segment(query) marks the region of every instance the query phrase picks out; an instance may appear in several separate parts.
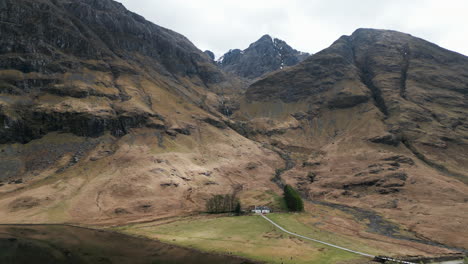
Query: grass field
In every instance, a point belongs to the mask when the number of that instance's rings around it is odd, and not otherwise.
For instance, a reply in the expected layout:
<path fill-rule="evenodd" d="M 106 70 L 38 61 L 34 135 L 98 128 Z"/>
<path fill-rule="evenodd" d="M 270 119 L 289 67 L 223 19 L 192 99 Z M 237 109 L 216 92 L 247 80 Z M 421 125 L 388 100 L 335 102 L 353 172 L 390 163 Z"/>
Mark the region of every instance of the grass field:
<path fill-rule="evenodd" d="M 115 229 L 121 232 L 153 238 L 166 242 L 179 245 L 198 249 L 203 251 L 237 255 L 269 263 L 319 263 L 323 264 L 330 263 L 365 263 L 366 259 L 354 254 L 313 242 L 300 239 L 289 235 L 277 229 L 259 216 L 249 216 L 231 217 L 227 216 L 221 217 L 203 216 L 187 219 L 181 219 L 167 223 L 151 223 L 123 226 Z M 270 214 L 271 219 L 290 231 L 305 235 L 370 253 L 380 253 L 373 249 L 351 240 L 347 237 L 342 237 L 317 229 L 307 223 L 307 219 L 312 217 L 308 214 Z"/>
<path fill-rule="evenodd" d="M 349 236 L 342 236 L 326 230 L 315 227 L 317 222 L 313 219 L 310 214 L 304 214 L 274 214 L 268 215 L 269 218 L 281 226 L 294 233 L 317 239 L 323 241 L 361 252 L 376 255 L 383 255 L 387 253 L 368 245 L 370 244 L 357 239 Z"/>

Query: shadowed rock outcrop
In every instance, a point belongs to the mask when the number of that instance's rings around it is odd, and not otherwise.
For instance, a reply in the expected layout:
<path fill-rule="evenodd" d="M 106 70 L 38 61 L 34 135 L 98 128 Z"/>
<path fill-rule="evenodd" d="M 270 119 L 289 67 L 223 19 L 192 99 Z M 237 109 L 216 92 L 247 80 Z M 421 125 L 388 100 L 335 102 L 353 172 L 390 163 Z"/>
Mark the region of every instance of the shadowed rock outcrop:
<path fill-rule="evenodd" d="M 209 50 L 207 50 L 203 52 L 207 55 L 208 55 L 209 58 L 214 61 L 215 60 L 215 56 L 213 52 Z"/>

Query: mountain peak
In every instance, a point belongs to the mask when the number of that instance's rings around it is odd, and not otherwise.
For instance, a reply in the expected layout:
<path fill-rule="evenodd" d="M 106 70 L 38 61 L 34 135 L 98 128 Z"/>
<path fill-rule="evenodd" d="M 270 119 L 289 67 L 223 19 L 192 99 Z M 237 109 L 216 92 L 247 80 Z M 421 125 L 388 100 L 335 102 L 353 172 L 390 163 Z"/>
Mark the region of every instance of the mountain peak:
<path fill-rule="evenodd" d="M 256 43 L 259 42 L 265 42 L 263 41 L 273 42 L 273 39 L 270 35 L 266 34 L 264 35 L 260 38 L 260 39 L 256 41 Z"/>
<path fill-rule="evenodd" d="M 247 79 L 255 79 L 267 73 L 282 69 L 288 66 L 292 66 L 297 64 L 306 58 L 309 54 L 295 50 L 284 41 L 276 38 L 272 38 L 270 35 L 266 34 L 255 42 L 249 45 L 247 49 L 243 50 L 235 49 L 228 52 L 221 57 L 218 63 L 222 69 L 226 71 Z"/>

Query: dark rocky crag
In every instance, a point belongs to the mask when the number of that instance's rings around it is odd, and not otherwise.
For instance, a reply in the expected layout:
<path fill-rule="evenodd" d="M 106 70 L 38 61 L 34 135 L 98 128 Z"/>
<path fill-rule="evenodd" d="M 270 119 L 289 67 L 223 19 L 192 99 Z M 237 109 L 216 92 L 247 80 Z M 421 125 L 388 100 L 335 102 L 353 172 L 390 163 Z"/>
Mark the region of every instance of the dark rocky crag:
<path fill-rule="evenodd" d="M 169 87 L 171 93 L 206 109 L 219 104 L 215 96 L 207 96 L 212 92 L 217 93 L 233 87 L 232 82 L 213 64 L 209 58 L 182 35 L 148 22 L 144 18 L 125 9 L 122 4 L 109 0 L 81 0 L 77 1 L 55 0 L 0 0 L 0 89 L 0 144 L 15 142 L 26 143 L 51 131 L 69 132 L 82 136 L 98 136 L 109 130 L 115 136 L 125 135 L 129 128 L 147 126 L 164 128 L 169 125 L 163 116 L 158 111 L 158 105 L 144 86 L 150 82 L 162 88 Z"/>
<path fill-rule="evenodd" d="M 218 61 L 219 66 L 225 71 L 232 73 L 243 78 L 252 79 L 258 78 L 267 73 L 282 69 L 286 67 L 295 65 L 307 58 L 310 54 L 298 51 L 289 46 L 285 41 L 275 38 L 274 39 L 268 35 L 264 35 L 257 41 L 253 43 L 245 50 L 235 49 L 231 50 L 222 56 Z"/>
<path fill-rule="evenodd" d="M 215 55 L 212 51 L 208 50 L 204 51 L 204 52 L 207 56 L 208 54 L 208 56 L 213 62 L 215 59 Z"/>

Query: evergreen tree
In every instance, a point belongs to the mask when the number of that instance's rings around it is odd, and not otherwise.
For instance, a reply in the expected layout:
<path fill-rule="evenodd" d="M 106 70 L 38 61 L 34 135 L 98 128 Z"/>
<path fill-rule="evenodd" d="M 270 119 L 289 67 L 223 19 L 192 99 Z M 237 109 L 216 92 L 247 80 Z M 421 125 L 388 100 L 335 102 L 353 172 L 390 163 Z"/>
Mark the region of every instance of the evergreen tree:
<path fill-rule="evenodd" d="M 237 203 L 234 211 L 237 216 L 241 215 L 241 205 L 240 201 L 237 201 Z"/>
<path fill-rule="evenodd" d="M 284 198 L 289 211 L 298 212 L 304 211 L 304 205 L 302 199 L 297 191 L 289 185 L 284 186 Z"/>

